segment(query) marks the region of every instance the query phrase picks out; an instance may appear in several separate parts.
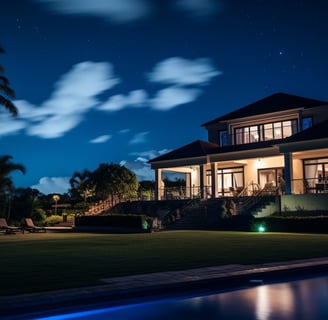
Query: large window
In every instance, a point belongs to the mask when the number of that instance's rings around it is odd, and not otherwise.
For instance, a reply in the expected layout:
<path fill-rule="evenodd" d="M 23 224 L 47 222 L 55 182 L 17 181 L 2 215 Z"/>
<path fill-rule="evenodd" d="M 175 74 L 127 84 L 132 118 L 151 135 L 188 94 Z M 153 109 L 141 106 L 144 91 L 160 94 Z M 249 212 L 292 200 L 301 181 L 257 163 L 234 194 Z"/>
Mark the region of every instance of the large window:
<path fill-rule="evenodd" d="M 267 168 L 265 169 L 258 169 L 258 182 L 261 187 L 262 188 L 263 188 L 269 184 L 273 187 L 278 187 L 279 177 L 282 177 L 284 180 L 284 169 L 282 168 Z"/>
<path fill-rule="evenodd" d="M 219 169 L 217 170 L 218 178 L 218 190 L 219 196 L 228 196 L 233 195 L 234 192 L 240 191 L 243 189 L 244 185 L 244 171 L 243 167 L 237 167 L 239 168 L 235 168 Z"/>
<path fill-rule="evenodd" d="M 321 191 L 322 187 L 326 190 L 328 189 L 326 186 L 328 185 L 328 158 L 323 158 L 319 159 L 303 160 L 304 167 L 305 187 L 309 189 L 307 190 L 312 190 L 312 192 L 316 192 Z"/>
<path fill-rule="evenodd" d="M 287 120 L 289 121 L 271 122 L 273 123 L 259 124 L 259 125 L 236 128 L 234 133 L 235 137 L 235 144 L 242 144 L 253 143 L 263 141 L 275 140 L 282 139 L 289 137 L 297 132 L 297 120 Z"/>

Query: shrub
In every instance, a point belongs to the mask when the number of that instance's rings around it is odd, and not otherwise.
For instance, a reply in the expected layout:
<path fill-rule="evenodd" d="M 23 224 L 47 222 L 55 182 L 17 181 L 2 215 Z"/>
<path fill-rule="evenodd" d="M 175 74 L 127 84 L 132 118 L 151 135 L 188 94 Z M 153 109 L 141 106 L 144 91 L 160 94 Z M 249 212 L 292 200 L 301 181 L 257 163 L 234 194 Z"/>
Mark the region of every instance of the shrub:
<path fill-rule="evenodd" d="M 142 215 L 125 214 L 121 215 L 119 214 L 117 215 L 113 215 L 91 216 L 80 216 L 75 218 L 75 226 L 103 227 L 126 228 L 131 228 L 144 229 L 146 225 L 146 216 Z"/>
<path fill-rule="evenodd" d="M 62 216 L 58 215 L 52 215 L 48 217 L 47 217 L 45 221 L 46 225 L 52 226 L 60 222 L 62 222 L 63 219 Z"/>
<path fill-rule="evenodd" d="M 300 216 L 292 216 L 288 217 L 276 217 L 258 218 L 254 219 L 254 222 L 252 228 L 253 231 L 256 231 L 256 225 L 263 223 L 266 225 L 267 231 L 276 232 L 291 232 L 314 233 L 328 233 L 328 216 L 308 216 L 304 217 Z"/>

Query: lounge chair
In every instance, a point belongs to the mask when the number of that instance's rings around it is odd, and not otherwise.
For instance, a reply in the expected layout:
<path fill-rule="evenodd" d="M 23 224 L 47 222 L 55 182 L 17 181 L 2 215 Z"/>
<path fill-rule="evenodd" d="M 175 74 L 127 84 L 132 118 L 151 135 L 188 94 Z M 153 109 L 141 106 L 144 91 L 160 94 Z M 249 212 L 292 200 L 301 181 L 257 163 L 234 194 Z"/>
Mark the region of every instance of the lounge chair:
<path fill-rule="evenodd" d="M 25 218 L 25 223 L 24 230 L 26 230 L 30 232 L 46 232 L 46 228 L 45 227 L 37 226 L 36 226 L 31 218 Z"/>
<path fill-rule="evenodd" d="M 21 230 L 21 228 L 15 226 L 11 226 L 7 224 L 7 220 L 4 218 L 0 218 L 0 230 L 4 230 L 6 234 L 12 234 Z"/>

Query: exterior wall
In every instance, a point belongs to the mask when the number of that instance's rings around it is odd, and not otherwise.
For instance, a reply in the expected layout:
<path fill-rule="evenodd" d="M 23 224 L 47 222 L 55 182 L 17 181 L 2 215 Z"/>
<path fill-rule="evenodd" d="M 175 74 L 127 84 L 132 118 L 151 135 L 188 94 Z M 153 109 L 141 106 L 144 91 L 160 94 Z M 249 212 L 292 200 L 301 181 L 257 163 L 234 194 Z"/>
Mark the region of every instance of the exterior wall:
<path fill-rule="evenodd" d="M 249 159 L 248 161 L 247 159 L 247 164 L 248 165 L 244 166 L 244 176 L 245 182 L 244 180 L 245 186 L 246 186 L 250 185 L 253 181 L 253 183 L 257 183 L 257 169 L 260 164 L 261 166 L 259 159 Z"/>
<path fill-rule="evenodd" d="M 302 160 L 298 159 L 294 159 L 292 160 L 293 164 L 293 173 L 292 192 L 294 194 L 302 194 L 305 192 L 304 188 L 303 179 L 303 167 Z"/>
<path fill-rule="evenodd" d="M 287 212 L 304 210 L 305 211 L 314 210 L 323 211 L 327 211 L 328 205 L 328 199 L 327 194 L 307 194 L 303 195 L 285 195 L 281 196 L 281 212 L 287 211 Z"/>
<path fill-rule="evenodd" d="M 253 182 L 254 183 L 258 183 L 258 176 L 257 171 L 258 169 L 273 168 L 284 167 L 284 160 L 283 156 L 276 156 L 274 157 L 260 158 L 247 160 L 247 164 L 245 167 L 245 185 L 248 185 Z"/>
<path fill-rule="evenodd" d="M 206 128 L 206 129 L 208 133 L 208 141 L 219 145 L 219 131 L 222 131 L 227 130 L 228 132 L 228 128 L 226 123 L 222 123 L 220 122 L 218 123 L 212 124 L 207 127 Z"/>
<path fill-rule="evenodd" d="M 191 187 L 195 186 L 199 186 L 200 184 L 200 169 L 198 165 L 197 169 L 193 170 L 191 177 Z"/>
<path fill-rule="evenodd" d="M 320 106 L 322 107 L 313 108 L 306 110 L 303 111 L 302 116 L 312 116 L 313 120 L 313 125 L 315 125 L 319 123 L 328 119 L 328 107 L 326 106 Z"/>

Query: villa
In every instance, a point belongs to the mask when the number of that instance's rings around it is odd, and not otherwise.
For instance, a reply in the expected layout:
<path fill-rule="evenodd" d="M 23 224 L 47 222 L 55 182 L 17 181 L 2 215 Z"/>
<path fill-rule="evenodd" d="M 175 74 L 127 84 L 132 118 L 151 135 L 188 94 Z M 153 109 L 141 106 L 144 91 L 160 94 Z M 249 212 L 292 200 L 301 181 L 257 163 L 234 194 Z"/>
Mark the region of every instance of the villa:
<path fill-rule="evenodd" d="M 208 141 L 198 140 L 150 160 L 151 168 L 155 170 L 155 200 L 174 199 L 187 199 L 192 198 L 207 199 L 245 196 L 250 197 L 261 194 L 266 194 L 286 196 L 307 195 L 320 195 L 327 199 L 328 191 L 328 102 L 282 93 L 277 93 L 212 120 L 201 125 L 208 131 Z M 183 174 L 185 183 L 179 188 L 171 189 L 164 185 L 163 177 L 166 172 L 172 172 Z M 303 204 L 310 201 L 304 200 Z M 324 203 L 326 209 L 328 204 Z"/>

